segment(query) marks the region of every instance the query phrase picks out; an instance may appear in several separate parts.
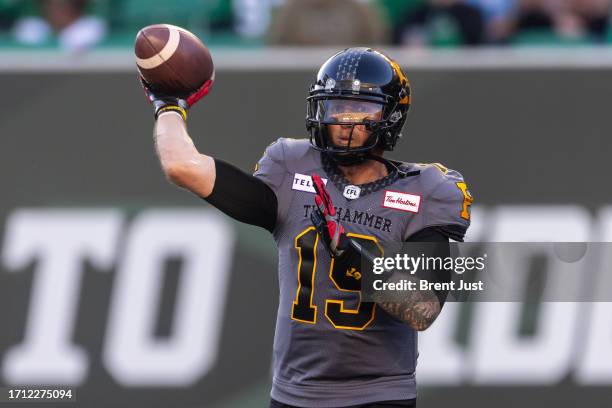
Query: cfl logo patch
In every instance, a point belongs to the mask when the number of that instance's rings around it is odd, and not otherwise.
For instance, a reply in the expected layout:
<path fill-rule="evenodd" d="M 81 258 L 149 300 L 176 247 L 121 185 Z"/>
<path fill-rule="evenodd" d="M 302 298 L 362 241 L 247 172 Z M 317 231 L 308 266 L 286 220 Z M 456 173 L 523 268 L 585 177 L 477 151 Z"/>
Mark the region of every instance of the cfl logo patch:
<path fill-rule="evenodd" d="M 352 185 L 348 185 L 344 188 L 343 195 L 344 197 L 350 200 L 356 199 L 360 196 L 361 190 L 359 187 Z"/>

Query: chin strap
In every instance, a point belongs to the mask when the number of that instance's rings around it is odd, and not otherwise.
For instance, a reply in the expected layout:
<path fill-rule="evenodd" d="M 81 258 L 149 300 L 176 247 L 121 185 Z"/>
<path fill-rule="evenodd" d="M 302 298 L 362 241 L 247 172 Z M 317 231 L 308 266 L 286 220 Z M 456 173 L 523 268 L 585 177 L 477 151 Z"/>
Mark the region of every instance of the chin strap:
<path fill-rule="evenodd" d="M 364 162 L 367 158 L 365 153 L 337 153 L 325 152 L 331 160 L 338 165 L 345 166 L 352 166 L 360 164 Z"/>

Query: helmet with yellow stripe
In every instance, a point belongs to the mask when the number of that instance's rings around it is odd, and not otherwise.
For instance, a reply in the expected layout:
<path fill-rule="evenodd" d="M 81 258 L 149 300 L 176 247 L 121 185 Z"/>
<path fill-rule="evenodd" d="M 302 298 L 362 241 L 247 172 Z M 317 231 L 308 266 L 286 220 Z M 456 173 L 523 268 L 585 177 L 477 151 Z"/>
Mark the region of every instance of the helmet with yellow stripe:
<path fill-rule="evenodd" d="M 379 51 L 369 48 L 348 48 L 339 52 L 330 58 L 321 66 L 315 83 L 311 85 L 307 102 L 306 127 L 310 134 L 310 140 L 313 147 L 328 154 L 339 163 L 347 165 L 359 163 L 366 159 L 374 149 L 393 150 L 400 136 L 411 103 L 411 92 L 410 83 L 397 63 Z M 328 125 L 339 125 L 353 127 L 363 125 L 370 133 L 367 142 L 358 146 L 351 146 L 351 137 L 347 145 L 335 146 L 328 134 Z"/>

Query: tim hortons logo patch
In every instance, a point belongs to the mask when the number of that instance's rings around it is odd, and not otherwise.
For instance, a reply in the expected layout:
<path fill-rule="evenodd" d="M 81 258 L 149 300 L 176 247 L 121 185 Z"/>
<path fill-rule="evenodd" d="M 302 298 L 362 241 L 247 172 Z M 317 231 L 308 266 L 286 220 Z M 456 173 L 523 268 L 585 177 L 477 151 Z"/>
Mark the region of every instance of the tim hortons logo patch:
<path fill-rule="evenodd" d="M 404 211 L 412 212 L 416 213 L 419 211 L 421 196 L 412 194 L 389 190 L 386 190 L 382 206 L 388 208 Z"/>
<path fill-rule="evenodd" d="M 305 191 L 306 192 L 315 193 L 313 185 L 311 176 L 303 174 L 295 173 L 293 182 L 292 187 L 293 190 Z M 326 186 L 328 180 L 326 179 L 321 179 Z"/>

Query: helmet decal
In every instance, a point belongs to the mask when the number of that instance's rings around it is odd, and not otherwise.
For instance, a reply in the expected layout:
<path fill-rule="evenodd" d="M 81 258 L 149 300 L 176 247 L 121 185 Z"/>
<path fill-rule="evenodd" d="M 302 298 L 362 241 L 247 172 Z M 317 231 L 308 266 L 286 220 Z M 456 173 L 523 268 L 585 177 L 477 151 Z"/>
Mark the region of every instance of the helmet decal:
<path fill-rule="evenodd" d="M 400 111 L 395 111 L 388 119 L 394 123 L 401 119 L 402 115 Z"/>
<path fill-rule="evenodd" d="M 341 57 L 338 64 L 336 73 L 336 77 L 341 80 L 351 80 L 355 79 L 356 73 L 363 55 L 363 51 L 359 49 L 348 49 L 348 52 L 344 53 Z"/>
<path fill-rule="evenodd" d="M 405 76 L 397 62 L 388 57 L 384 54 L 376 51 L 378 53 L 385 59 L 389 62 L 398 78 L 399 78 L 400 82 L 404 88 L 409 88 L 410 84 L 408 80 Z M 409 92 L 404 92 L 404 96 L 402 98 L 399 102 L 401 104 L 410 104 L 410 98 L 411 96 Z"/>

